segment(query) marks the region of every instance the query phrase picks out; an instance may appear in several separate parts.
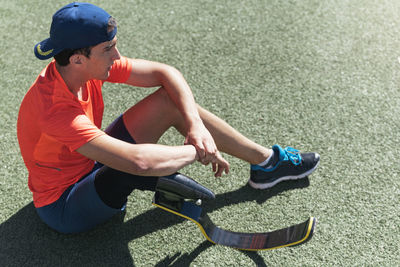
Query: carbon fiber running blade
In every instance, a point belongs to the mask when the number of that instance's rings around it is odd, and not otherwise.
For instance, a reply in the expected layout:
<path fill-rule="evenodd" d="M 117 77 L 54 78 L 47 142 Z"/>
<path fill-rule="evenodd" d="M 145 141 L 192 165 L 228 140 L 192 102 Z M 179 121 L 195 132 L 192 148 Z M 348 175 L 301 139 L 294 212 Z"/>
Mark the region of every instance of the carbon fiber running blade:
<path fill-rule="evenodd" d="M 166 206 L 159 202 L 156 196 L 153 201 L 153 205 L 172 213 L 192 221 L 199 227 L 206 239 L 215 244 L 232 247 L 241 250 L 249 250 L 253 251 L 262 250 L 268 250 L 291 246 L 299 245 L 311 239 L 314 231 L 316 220 L 313 216 L 307 220 L 308 221 L 285 228 L 270 232 L 258 233 L 247 233 L 227 231 L 216 226 L 202 209 L 202 208 L 191 202 L 184 201 L 179 207 L 179 211 L 172 206 Z"/>
<path fill-rule="evenodd" d="M 242 250 L 264 250 L 275 249 L 283 247 L 299 245 L 311 239 L 314 229 L 316 220 L 312 217 L 306 221 L 289 227 L 270 232 L 256 233 L 245 233 L 228 231 L 215 226 L 206 214 L 199 218 L 199 223 L 203 228 L 210 240 L 217 244 L 236 248 Z"/>

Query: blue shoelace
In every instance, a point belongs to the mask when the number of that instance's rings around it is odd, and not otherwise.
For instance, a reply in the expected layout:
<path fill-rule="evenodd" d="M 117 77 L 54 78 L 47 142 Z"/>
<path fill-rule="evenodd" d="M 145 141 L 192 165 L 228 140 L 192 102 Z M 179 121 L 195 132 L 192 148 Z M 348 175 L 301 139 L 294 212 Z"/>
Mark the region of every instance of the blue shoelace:
<path fill-rule="evenodd" d="M 300 165 L 302 158 L 299 152 L 300 151 L 291 147 L 286 147 L 283 151 L 285 152 L 283 160 L 290 160 L 295 166 Z"/>

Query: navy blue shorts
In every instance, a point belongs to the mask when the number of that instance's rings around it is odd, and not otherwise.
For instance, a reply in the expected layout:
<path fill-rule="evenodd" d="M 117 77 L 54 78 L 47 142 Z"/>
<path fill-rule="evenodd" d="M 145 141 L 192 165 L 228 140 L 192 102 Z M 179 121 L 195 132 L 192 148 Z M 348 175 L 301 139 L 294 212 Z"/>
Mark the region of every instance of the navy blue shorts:
<path fill-rule="evenodd" d="M 101 200 L 96 190 L 94 182 L 97 171 L 104 165 L 96 163 L 92 171 L 82 178 L 76 183 L 67 188 L 58 200 L 48 205 L 36 209 L 41 219 L 49 226 L 55 230 L 62 233 L 76 233 L 86 231 L 91 229 L 97 225 L 104 222 L 125 209 L 125 205 L 120 209 L 115 209 L 108 206 Z M 104 132 L 114 137 L 131 143 L 135 143 L 125 127 L 121 114 Z"/>

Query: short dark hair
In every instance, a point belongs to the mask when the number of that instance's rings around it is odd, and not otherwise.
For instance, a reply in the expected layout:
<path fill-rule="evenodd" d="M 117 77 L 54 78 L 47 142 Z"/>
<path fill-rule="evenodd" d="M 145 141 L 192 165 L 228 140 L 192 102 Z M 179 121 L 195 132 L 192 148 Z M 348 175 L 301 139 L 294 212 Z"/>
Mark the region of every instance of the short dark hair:
<path fill-rule="evenodd" d="M 113 31 L 116 26 L 117 28 L 117 23 L 116 19 L 111 16 L 108 21 L 108 25 L 107 30 L 108 33 Z"/>
<path fill-rule="evenodd" d="M 62 66 L 66 66 L 69 64 L 69 60 L 71 56 L 75 54 L 79 54 L 83 55 L 88 58 L 90 57 L 92 47 L 84 47 L 86 48 L 72 49 L 66 49 L 54 56 L 54 58 L 59 65 Z M 108 21 L 107 33 L 113 31 L 116 26 L 117 28 L 117 23 L 115 19 L 116 18 L 110 17 Z"/>
<path fill-rule="evenodd" d="M 56 55 L 55 54 L 54 58 L 59 65 L 65 67 L 63 66 L 67 66 L 69 63 L 69 59 L 72 55 L 79 54 L 83 55 L 88 58 L 89 58 L 90 54 L 92 51 L 92 47 L 84 47 L 86 48 L 72 49 L 65 49 Z"/>
<path fill-rule="evenodd" d="M 81 54 L 88 58 L 89 58 L 91 52 L 91 48 L 93 47 L 85 47 L 87 48 L 73 49 L 66 49 L 54 56 L 54 58 L 58 64 L 62 66 L 66 66 L 69 64 L 69 60 L 72 55 L 77 54 Z"/>

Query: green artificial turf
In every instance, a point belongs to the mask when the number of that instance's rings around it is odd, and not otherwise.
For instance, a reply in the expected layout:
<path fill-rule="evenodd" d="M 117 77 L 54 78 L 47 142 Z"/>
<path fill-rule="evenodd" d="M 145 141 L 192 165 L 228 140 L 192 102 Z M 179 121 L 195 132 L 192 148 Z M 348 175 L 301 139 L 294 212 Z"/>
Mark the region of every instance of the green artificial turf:
<path fill-rule="evenodd" d="M 33 46 L 48 36 L 52 13 L 68 2 L 59 1 L 16 0 L 2 2 L 0 6 L 0 95 L 0 151 L 0 266 L 270 266 L 397 266 L 400 262 L 400 184 L 397 146 L 400 140 L 400 94 L 399 90 L 400 74 L 399 54 L 400 2 L 387 0 L 287 1 L 193 0 L 91 1 L 105 9 L 118 20 L 118 46 L 122 55 L 164 62 L 178 68 L 186 78 L 198 102 L 221 117 L 244 134 L 259 143 L 269 147 L 276 143 L 308 151 L 317 151 L 321 156 L 321 164 L 317 171 L 306 180 L 282 183 L 270 190 L 254 190 L 245 185 L 249 175 L 249 165 L 230 156 L 231 174 L 218 179 L 214 178 L 210 169 L 196 163 L 182 171 L 217 193 L 216 201 L 209 208 L 211 217 L 217 225 L 235 231 L 267 231 L 289 226 L 314 215 L 319 220 L 312 241 L 298 247 L 259 252 L 244 252 L 208 243 L 194 224 L 151 206 L 152 192 L 134 192 L 129 199 L 126 213 L 89 232 L 75 235 L 62 235 L 51 230 L 41 222 L 35 212 L 27 183 L 27 172 L 20 156 L 16 135 L 16 122 L 19 105 L 25 93 L 47 61 L 39 61 L 34 57 Z M 104 88 L 105 106 L 103 126 L 153 90 L 106 84 Z M 181 144 L 184 140 L 174 131 L 169 131 L 160 142 L 167 144 Z"/>

